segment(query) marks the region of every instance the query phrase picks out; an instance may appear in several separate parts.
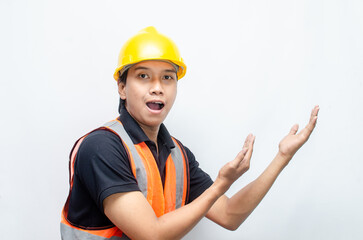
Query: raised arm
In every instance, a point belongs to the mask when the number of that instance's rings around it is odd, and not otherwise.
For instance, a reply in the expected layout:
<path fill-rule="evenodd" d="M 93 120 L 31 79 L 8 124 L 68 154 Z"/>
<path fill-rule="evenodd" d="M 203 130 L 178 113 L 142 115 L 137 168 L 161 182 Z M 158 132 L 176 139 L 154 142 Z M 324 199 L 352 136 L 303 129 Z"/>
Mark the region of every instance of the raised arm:
<path fill-rule="evenodd" d="M 224 195 L 219 198 L 210 210 L 207 215 L 208 218 L 226 228 L 232 230 L 236 230 L 252 212 L 261 201 L 273 184 L 280 173 L 289 162 L 300 147 L 307 141 L 315 127 L 316 124 L 319 107 L 315 106 L 311 113 L 309 122 L 305 128 L 298 133 L 298 124 L 294 125 L 287 136 L 283 138 L 279 145 L 279 151 L 275 157 L 263 173 L 258 178 L 236 193 L 233 197 L 229 198 Z M 249 150 L 252 151 L 253 143 L 250 142 Z"/>
<path fill-rule="evenodd" d="M 201 218 L 205 216 L 218 198 L 224 194 L 235 180 L 239 178 L 242 174 L 248 170 L 252 150 L 247 147 L 251 144 L 245 144 L 245 146 L 233 161 L 229 162 L 221 169 L 217 178 L 210 188 L 209 188 L 201 195 L 191 203 L 176 210 L 157 218 L 152 208 L 141 192 L 133 192 L 113 194 L 106 198 L 103 203 L 106 216 L 119 228 L 132 239 L 136 240 L 143 239 L 180 239 L 194 227 L 199 222 Z M 253 135 L 249 135 L 245 142 L 253 142 Z"/>

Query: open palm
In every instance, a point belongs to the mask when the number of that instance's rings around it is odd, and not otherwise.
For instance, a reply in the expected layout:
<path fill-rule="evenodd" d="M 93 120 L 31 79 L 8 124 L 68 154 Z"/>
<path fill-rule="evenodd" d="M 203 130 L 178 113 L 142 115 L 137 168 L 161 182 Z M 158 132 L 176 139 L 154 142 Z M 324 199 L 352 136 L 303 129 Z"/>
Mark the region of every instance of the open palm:
<path fill-rule="evenodd" d="M 315 106 L 311 113 L 311 114 L 309 122 L 304 129 L 303 129 L 298 133 L 297 133 L 299 126 L 296 124 L 292 127 L 288 135 L 283 138 L 279 144 L 279 150 L 280 154 L 288 158 L 289 159 L 291 159 L 298 150 L 309 138 L 311 134 L 315 127 L 317 121 L 317 117 L 319 110 L 319 106 Z"/>

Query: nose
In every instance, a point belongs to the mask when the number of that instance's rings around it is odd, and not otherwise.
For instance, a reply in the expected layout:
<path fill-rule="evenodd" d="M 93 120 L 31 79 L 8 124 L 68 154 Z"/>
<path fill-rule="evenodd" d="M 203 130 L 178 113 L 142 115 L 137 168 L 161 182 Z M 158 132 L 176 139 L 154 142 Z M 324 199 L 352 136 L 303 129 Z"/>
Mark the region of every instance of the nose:
<path fill-rule="evenodd" d="M 150 94 L 153 95 L 161 95 L 163 94 L 163 90 L 162 85 L 160 81 L 161 80 L 154 79 L 152 82 L 152 84 L 150 90 Z"/>

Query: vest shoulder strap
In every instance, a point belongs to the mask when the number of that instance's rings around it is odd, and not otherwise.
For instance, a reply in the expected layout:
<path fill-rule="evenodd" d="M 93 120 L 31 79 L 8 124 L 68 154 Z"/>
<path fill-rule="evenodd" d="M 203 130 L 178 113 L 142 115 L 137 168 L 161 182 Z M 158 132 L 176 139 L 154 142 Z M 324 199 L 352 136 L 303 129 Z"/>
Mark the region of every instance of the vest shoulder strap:
<path fill-rule="evenodd" d="M 125 145 L 125 150 L 130 154 L 128 154 L 131 159 L 129 160 L 135 164 L 136 170 L 136 178 L 138 182 L 139 187 L 144 196 L 147 197 L 147 177 L 145 168 L 141 167 L 143 164 L 142 160 L 137 151 L 130 137 L 119 120 L 115 120 L 111 121 L 104 124 L 103 127 L 107 128 L 118 135 L 123 143 L 124 147 Z"/>
<path fill-rule="evenodd" d="M 140 189 L 144 196 L 147 198 L 148 181 L 146 172 L 143 161 L 140 156 L 134 144 L 122 124 L 118 119 L 117 119 L 111 121 L 104 124 L 103 127 L 113 132 L 119 136 L 129 156 L 131 165 L 135 164 L 136 171 L 134 173 L 138 183 Z M 176 200 L 175 207 L 178 208 L 184 205 L 187 201 L 189 193 L 189 162 L 187 156 L 183 147 L 175 138 L 172 138 L 174 142 L 175 147 L 171 149 L 171 157 L 176 170 L 177 168 L 175 182 L 176 180 Z"/>

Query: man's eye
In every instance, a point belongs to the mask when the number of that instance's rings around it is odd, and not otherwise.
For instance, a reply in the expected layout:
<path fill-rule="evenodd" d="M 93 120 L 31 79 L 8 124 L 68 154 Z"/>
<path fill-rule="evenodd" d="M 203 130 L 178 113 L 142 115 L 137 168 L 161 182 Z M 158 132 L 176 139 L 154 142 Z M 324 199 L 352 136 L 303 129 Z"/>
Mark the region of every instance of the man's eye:
<path fill-rule="evenodd" d="M 164 79 L 168 80 L 172 80 L 174 78 L 171 76 L 167 75 L 163 77 L 165 78 Z"/>
<path fill-rule="evenodd" d="M 146 74 L 139 74 L 139 77 L 143 79 L 147 78 L 149 76 Z"/>

